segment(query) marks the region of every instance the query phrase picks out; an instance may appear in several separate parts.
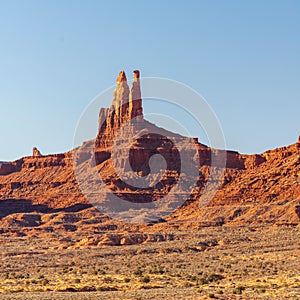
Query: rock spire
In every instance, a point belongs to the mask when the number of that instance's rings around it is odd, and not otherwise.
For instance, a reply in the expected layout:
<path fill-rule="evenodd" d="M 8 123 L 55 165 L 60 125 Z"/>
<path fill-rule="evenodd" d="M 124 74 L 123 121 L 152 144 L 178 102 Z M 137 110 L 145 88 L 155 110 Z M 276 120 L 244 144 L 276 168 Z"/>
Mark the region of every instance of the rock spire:
<path fill-rule="evenodd" d="M 99 117 L 98 121 L 99 125 L 98 135 L 96 141 L 96 148 L 110 147 L 112 138 L 121 127 L 125 124 L 132 120 L 139 122 L 139 121 L 143 120 L 143 116 L 142 101 L 140 83 L 140 72 L 137 70 L 133 70 L 133 80 L 132 85 L 130 89 L 129 88 L 126 75 L 124 71 L 120 72 L 116 80 L 116 87 L 114 91 L 114 98 L 111 105 L 109 109 L 107 108 L 101 108 L 99 113 Z"/>

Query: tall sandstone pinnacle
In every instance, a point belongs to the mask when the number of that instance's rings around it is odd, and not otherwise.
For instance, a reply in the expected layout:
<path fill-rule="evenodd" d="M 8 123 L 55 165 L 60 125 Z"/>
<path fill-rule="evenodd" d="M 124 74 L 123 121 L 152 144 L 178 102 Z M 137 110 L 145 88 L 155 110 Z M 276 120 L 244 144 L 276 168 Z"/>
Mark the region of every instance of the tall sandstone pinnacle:
<path fill-rule="evenodd" d="M 117 133 L 124 125 L 132 120 L 140 121 L 143 120 L 143 116 L 142 101 L 140 85 L 140 72 L 137 70 L 135 70 L 131 89 L 129 89 L 125 72 L 121 71 L 118 76 L 116 82 L 116 87 L 114 93 L 114 98 L 110 108 L 101 108 L 99 113 L 99 117 L 98 121 L 99 127 L 95 145 L 96 148 L 110 148 L 113 138 Z"/>
<path fill-rule="evenodd" d="M 140 73 L 137 69 L 133 71 L 134 75 L 134 79 L 132 85 L 131 92 L 130 90 L 129 110 L 129 114 L 131 119 L 135 118 L 140 116 L 143 117 L 142 100 L 140 85 Z"/>

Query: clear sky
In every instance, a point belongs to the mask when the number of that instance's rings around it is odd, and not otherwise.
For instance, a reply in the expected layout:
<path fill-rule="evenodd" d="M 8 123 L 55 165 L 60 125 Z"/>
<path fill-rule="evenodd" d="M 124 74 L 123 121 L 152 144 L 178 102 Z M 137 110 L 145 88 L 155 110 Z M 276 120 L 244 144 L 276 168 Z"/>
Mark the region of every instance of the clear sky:
<path fill-rule="evenodd" d="M 71 0 L 27 1 L 0 0 L 0 95 L 1 107 L 0 130 L 1 141 L 0 160 L 11 160 L 30 154 L 33 146 L 37 146 L 43 153 L 57 153 L 72 149 L 74 131 L 78 120 L 84 108 L 98 93 L 114 84 L 118 72 L 123 69 L 130 74 L 133 69 L 140 69 L 142 76 L 170 78 L 187 84 L 204 96 L 216 113 L 222 125 L 228 148 L 237 150 L 243 153 L 258 153 L 268 149 L 294 143 L 300 133 L 300 0 L 212 1 L 77 1 Z"/>

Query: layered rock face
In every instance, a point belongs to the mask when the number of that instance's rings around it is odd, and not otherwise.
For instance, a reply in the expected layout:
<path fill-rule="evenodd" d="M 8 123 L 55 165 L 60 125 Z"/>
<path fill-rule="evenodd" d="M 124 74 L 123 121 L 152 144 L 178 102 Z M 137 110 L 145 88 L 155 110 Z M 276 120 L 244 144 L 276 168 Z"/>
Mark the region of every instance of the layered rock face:
<path fill-rule="evenodd" d="M 132 85 L 129 89 L 125 72 L 121 71 L 116 81 L 116 88 L 114 92 L 114 98 L 110 108 L 101 108 L 99 114 L 99 128 L 95 143 L 95 150 L 96 164 L 100 166 L 100 175 L 109 188 L 119 196 L 130 201 L 154 201 L 167 194 L 178 181 L 180 176 L 185 177 L 187 182 L 197 181 L 199 185 L 193 193 L 197 195 L 210 175 L 207 169 L 211 165 L 213 149 L 199 143 L 197 138 L 190 138 L 182 136 L 158 127 L 144 119 L 143 114 L 140 80 L 140 72 L 135 69 Z M 245 159 L 235 151 L 214 151 L 215 161 L 220 161 L 220 165 L 215 167 L 222 167 L 222 158 L 227 159 L 227 168 L 245 169 Z M 150 176 L 148 183 L 141 189 L 138 178 L 134 181 L 132 171 L 140 177 Z M 184 187 L 176 191 L 180 193 L 192 193 L 190 188 Z M 152 159 L 156 154 L 161 156 L 164 160 Z M 129 179 L 130 184 L 123 181 L 122 177 Z M 200 166 L 206 166 L 203 171 L 199 170 Z M 183 167 L 184 161 L 188 167 Z M 162 171 L 164 165 L 166 171 Z M 160 176 L 161 180 L 157 181 Z"/>
<path fill-rule="evenodd" d="M 101 176 L 106 187 L 121 199 L 138 203 L 159 202 L 162 197 L 173 191 L 175 195 L 180 195 L 191 190 L 186 184 L 176 190 L 182 177 L 186 183 L 197 173 L 196 184 L 189 195 L 183 195 L 188 200 L 185 205 L 169 216 L 164 226 L 185 220 L 187 225 L 190 221 L 199 225 L 231 223 L 243 224 L 248 223 L 265 223 L 298 224 L 300 219 L 300 138 L 296 144 L 252 155 L 244 155 L 237 152 L 212 149 L 198 142 L 197 138 L 184 137 L 156 126 L 144 119 L 143 112 L 139 71 L 134 71 L 133 85 L 129 88 L 124 71 L 118 75 L 113 101 L 110 108 L 101 108 L 99 115 L 99 129 L 96 139 L 86 143 L 95 152 L 97 175 Z M 34 151 L 32 156 L 25 157 L 15 161 L 0 163 L 0 206 L 1 210 L 0 223 L 15 219 L 19 220 L 19 214 L 26 212 L 41 216 L 41 221 L 33 223 L 32 227 L 47 226 L 52 222 L 47 221 L 50 217 L 47 213 L 67 214 L 79 210 L 84 212 L 92 206 L 78 186 L 74 172 L 73 158 L 75 150 L 62 154 L 41 156 L 39 152 Z M 225 171 L 221 186 L 210 203 L 206 207 L 199 209 L 198 200 L 211 172 L 212 153 L 225 154 L 227 159 Z M 193 158 L 196 153 L 199 159 L 197 170 L 184 166 L 185 158 Z M 81 160 L 85 162 L 85 154 L 83 150 Z M 86 177 L 86 184 L 92 181 L 90 177 Z M 114 228 L 111 223 L 107 228 Z"/>
<path fill-rule="evenodd" d="M 194 164 L 197 168 L 197 185 L 191 190 L 183 188 L 176 190 L 177 195 L 187 193 L 186 197 L 191 200 L 199 198 L 211 172 L 212 156 L 214 155 L 215 163 L 214 168 L 222 167 L 222 160 L 218 166 L 218 157 L 226 157 L 226 169 L 221 187 L 226 189 L 237 175 L 245 172 L 243 171 L 253 172 L 263 164 L 262 170 L 270 160 L 288 157 L 292 153 L 285 148 L 260 154 L 248 155 L 242 155 L 237 152 L 212 149 L 198 142 L 198 138 L 187 138 L 158 127 L 144 119 L 143 113 L 139 71 L 134 71 L 134 78 L 131 88 L 129 89 L 125 72 L 121 71 L 117 79 L 113 102 L 110 108 L 101 108 L 99 115 L 99 129 L 95 144 L 95 151 L 96 163 L 99 167 L 99 173 L 104 183 L 119 197 L 128 201 L 141 202 L 155 201 L 168 194 L 178 182 L 180 176 L 184 177 L 187 182 L 191 182 L 196 173 L 191 167 L 184 170 L 181 162 L 197 156 L 200 162 Z M 149 177 L 148 185 L 140 186 L 138 178 Z M 164 159 L 151 161 L 155 154 L 159 155 Z M 225 202 L 226 195 L 219 192 L 219 198 Z M 244 198 L 240 193 L 233 199 Z M 298 151 L 297 145 L 293 151 Z M 211 203 L 221 203 L 215 200 Z M 137 175 L 135 179 L 133 172 Z"/>

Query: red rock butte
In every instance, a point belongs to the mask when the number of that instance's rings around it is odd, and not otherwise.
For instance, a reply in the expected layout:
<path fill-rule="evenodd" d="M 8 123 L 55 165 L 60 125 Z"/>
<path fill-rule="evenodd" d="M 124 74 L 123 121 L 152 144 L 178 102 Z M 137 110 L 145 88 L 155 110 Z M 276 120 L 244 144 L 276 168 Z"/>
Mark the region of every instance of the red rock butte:
<path fill-rule="evenodd" d="M 186 197 L 185 204 L 164 219 L 167 227 L 178 222 L 178 226 L 210 226 L 226 224 L 283 224 L 298 225 L 300 221 L 300 139 L 294 144 L 257 154 L 247 155 L 232 151 L 216 150 L 198 142 L 197 138 L 185 137 L 158 127 L 144 119 L 143 111 L 139 71 L 134 70 L 132 86 L 129 88 L 125 72 L 121 71 L 117 79 L 112 103 L 110 108 L 100 108 L 98 133 L 94 140 L 83 143 L 81 155 L 84 162 L 85 153 L 93 149 L 96 160 L 96 167 L 104 183 L 113 193 L 126 200 L 140 203 L 142 202 L 157 201 L 172 190 L 181 175 L 188 179 L 189 172 L 183 173 L 178 162 L 177 142 L 184 148 L 187 156 L 191 156 L 196 151 L 201 161 L 197 172 L 196 185 Z M 80 212 L 83 216 L 93 211 L 93 207 L 79 187 L 74 174 L 73 156 L 74 150 L 65 153 L 52 155 L 43 155 L 35 148 L 32 156 L 24 157 L 12 162 L 0 163 L 0 230 L 11 231 L 13 226 L 25 223 L 24 214 L 39 220 L 29 224 L 27 228 L 42 230 L 48 226 L 54 226 L 45 214 L 53 213 Z M 136 188 L 123 182 L 120 178 L 116 169 L 135 172 L 141 177 L 147 176 L 151 170 L 149 162 L 154 154 L 159 154 L 164 157 L 167 166 L 159 185 L 149 188 Z M 211 172 L 211 158 L 213 152 L 226 154 L 226 168 L 220 187 L 207 206 L 200 209 L 198 202 Z M 111 162 L 113 149 L 117 158 L 115 163 Z M 129 160 L 124 149 L 119 144 L 129 148 Z M 128 136 L 137 136 L 136 141 L 128 140 Z"/>

